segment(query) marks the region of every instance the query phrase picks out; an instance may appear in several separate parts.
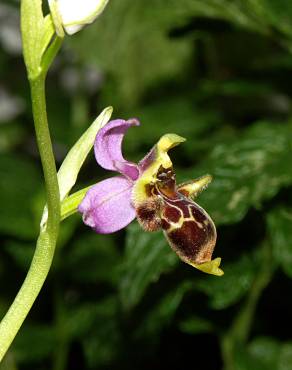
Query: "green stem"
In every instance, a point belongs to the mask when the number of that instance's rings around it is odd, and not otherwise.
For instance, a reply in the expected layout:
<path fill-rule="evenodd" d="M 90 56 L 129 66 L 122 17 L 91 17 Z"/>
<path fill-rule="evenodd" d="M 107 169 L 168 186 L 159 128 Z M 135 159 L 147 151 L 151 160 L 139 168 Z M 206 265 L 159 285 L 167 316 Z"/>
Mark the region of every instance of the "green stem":
<path fill-rule="evenodd" d="M 45 88 L 45 75 L 42 74 L 34 80 L 30 81 L 33 112 L 35 126 L 36 136 L 41 159 L 45 180 L 47 197 L 48 217 L 47 225 L 46 229 L 49 234 L 57 238 L 60 220 L 60 200 L 57 173 L 48 124 L 46 111 Z"/>
<path fill-rule="evenodd" d="M 35 253 L 28 273 L 15 299 L 0 324 L 0 361 L 1 361 L 20 328 L 31 308 L 41 289 L 49 271 L 53 257 L 58 234 L 60 219 L 60 202 L 57 175 L 47 119 L 45 93 L 45 74 L 41 73 L 34 79 L 30 81 L 33 115 L 37 140 L 45 179 L 48 211 L 48 218 L 46 227 L 41 230 L 37 242 Z"/>

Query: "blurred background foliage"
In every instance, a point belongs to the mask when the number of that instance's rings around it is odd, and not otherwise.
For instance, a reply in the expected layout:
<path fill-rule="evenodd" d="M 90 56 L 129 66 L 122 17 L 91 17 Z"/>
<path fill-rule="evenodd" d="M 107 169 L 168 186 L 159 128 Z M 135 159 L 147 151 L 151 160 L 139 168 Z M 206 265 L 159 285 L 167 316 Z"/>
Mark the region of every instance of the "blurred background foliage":
<path fill-rule="evenodd" d="M 290 0 L 111 0 L 101 19 L 74 37 L 68 37 L 48 77 L 48 111 L 58 166 L 70 147 L 105 106 L 114 105 L 114 117 L 140 117 L 141 127 L 131 129 L 126 137 L 124 149 L 129 159 L 139 160 L 164 132 L 174 132 L 187 138 L 187 142 L 171 152 L 179 182 L 207 173 L 214 175 L 214 181 L 197 201 L 212 215 L 218 228 L 218 242 L 214 255 L 223 257 L 224 276 L 220 278 L 204 275 L 178 260 L 160 233 L 144 233 L 134 221 L 127 229 L 112 235 L 97 235 L 83 225 L 78 214 L 64 221 L 52 270 L 35 305 L 0 369 L 51 369 L 55 370 L 92 369 L 181 369 L 187 366 L 195 369 L 254 370 L 292 370 L 291 314 L 292 310 L 292 173 L 291 169 L 292 149 L 291 89 L 292 73 L 292 5 Z M 19 2 L 15 0 L 0 0 L 0 230 L 1 234 L 0 263 L 0 313 L 4 315 L 25 276 L 33 253 L 44 196 L 39 159 L 34 136 L 29 94 L 21 52 L 19 29 Z M 111 175 L 97 167 L 92 154 L 82 170 L 76 190 Z"/>

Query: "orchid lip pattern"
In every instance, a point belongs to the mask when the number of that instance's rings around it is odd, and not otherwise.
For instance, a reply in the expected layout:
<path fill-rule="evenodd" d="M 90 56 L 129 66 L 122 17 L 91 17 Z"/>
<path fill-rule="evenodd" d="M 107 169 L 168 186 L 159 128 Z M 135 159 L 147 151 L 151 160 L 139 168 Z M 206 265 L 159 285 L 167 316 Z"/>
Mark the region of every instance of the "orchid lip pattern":
<path fill-rule="evenodd" d="M 219 276 L 223 275 L 223 271 L 219 267 L 222 258 L 211 259 L 216 241 L 216 228 L 211 218 L 204 209 L 194 202 L 192 198 L 204 190 L 212 178 L 207 175 L 180 185 L 176 184 L 172 163 L 167 151 L 186 140 L 175 134 L 165 134 L 145 157 L 138 164 L 125 160 L 122 154 L 122 144 L 124 135 L 129 128 L 140 124 L 136 117 L 128 120 L 117 119 L 109 122 L 98 133 L 95 140 L 94 150 L 97 163 L 105 169 L 120 173 L 120 175 L 106 179 L 92 186 L 86 194 L 78 209 L 82 213 L 84 222 L 98 233 L 112 233 L 123 228 L 136 218 L 141 226 L 146 231 L 155 231 L 161 229 L 172 248 L 183 261 L 202 271 Z"/>

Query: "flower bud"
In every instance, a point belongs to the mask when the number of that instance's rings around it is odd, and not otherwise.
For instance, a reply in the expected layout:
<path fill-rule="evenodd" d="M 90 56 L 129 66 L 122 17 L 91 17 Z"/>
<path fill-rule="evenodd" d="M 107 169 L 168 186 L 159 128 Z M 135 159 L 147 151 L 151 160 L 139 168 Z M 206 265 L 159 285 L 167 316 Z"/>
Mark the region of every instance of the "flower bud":
<path fill-rule="evenodd" d="M 48 0 L 51 12 L 58 36 L 63 37 L 64 35 L 64 29 L 67 34 L 71 35 L 77 32 L 81 29 L 88 24 L 90 24 L 101 14 L 108 2 L 108 0 Z"/>

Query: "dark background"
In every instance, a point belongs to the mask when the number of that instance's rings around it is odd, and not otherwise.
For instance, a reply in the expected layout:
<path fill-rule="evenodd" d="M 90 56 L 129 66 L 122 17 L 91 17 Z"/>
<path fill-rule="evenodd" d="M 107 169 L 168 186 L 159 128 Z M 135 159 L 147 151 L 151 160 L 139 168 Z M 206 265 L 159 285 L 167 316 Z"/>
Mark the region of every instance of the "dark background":
<path fill-rule="evenodd" d="M 186 368 L 212 370 L 292 370 L 291 312 L 292 272 L 292 138 L 291 106 L 292 86 L 292 6 L 290 0 L 111 0 L 104 13 L 96 23 L 74 36 L 66 38 L 62 49 L 49 74 L 47 84 L 48 113 L 58 166 L 69 149 L 105 106 L 114 105 L 114 118 L 138 117 L 143 125 L 128 132 L 124 147 L 125 157 L 137 162 L 165 132 L 173 132 L 187 138 L 186 142 L 171 152 L 179 183 L 210 172 L 215 180 L 197 200 L 214 219 L 218 229 L 218 241 L 214 256 L 221 256 L 225 275 L 220 278 L 204 274 L 181 262 L 168 246 L 161 233 L 144 233 L 134 221 L 127 229 L 111 235 L 97 235 L 83 224 L 78 214 L 63 222 L 53 266 L 39 297 L 0 369 L 71 370 L 75 369 L 176 370 Z M 0 311 L 3 316 L 24 279 L 33 254 L 40 216 L 45 201 L 40 163 L 34 136 L 28 84 L 22 59 L 19 35 L 19 2 L 1 0 L 0 5 L 0 239 Z M 91 153 L 80 174 L 75 191 L 112 175 L 98 167 Z"/>

